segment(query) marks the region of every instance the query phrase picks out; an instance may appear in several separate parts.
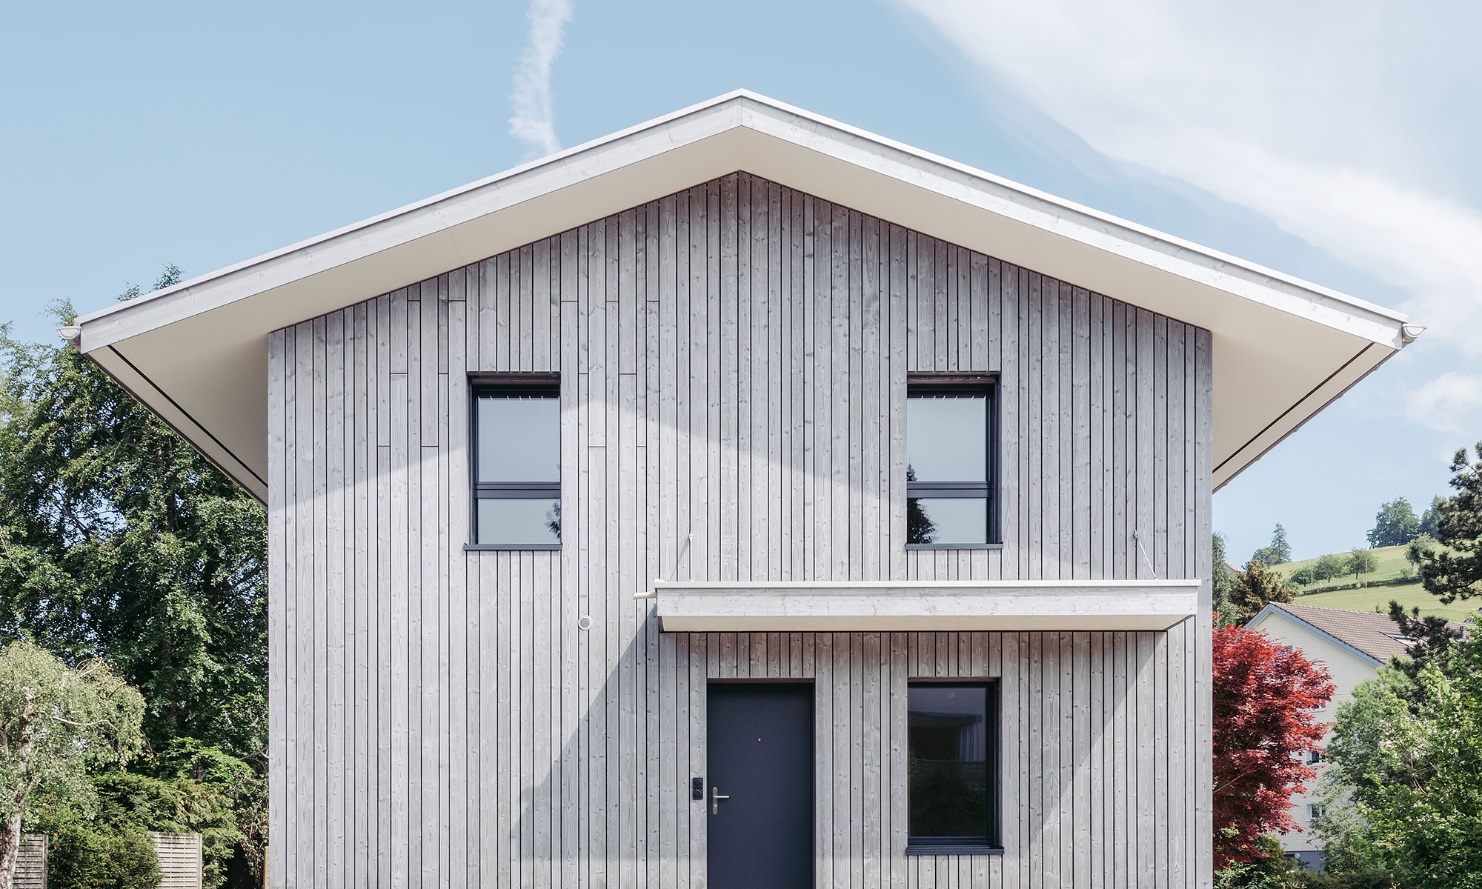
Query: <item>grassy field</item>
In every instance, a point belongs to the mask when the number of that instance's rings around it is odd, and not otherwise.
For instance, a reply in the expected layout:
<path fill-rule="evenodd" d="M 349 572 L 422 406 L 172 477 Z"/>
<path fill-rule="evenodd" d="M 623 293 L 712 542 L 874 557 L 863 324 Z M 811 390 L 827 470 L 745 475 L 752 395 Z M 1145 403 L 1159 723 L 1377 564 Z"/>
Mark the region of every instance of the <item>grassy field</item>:
<path fill-rule="evenodd" d="M 1387 612 L 1390 599 L 1397 600 L 1408 609 L 1417 605 L 1423 614 L 1432 614 L 1460 621 L 1475 612 L 1477 603 L 1458 602 L 1448 606 L 1442 604 L 1417 581 L 1409 584 L 1302 594 L 1297 597 L 1295 604 L 1354 611 L 1371 612 L 1377 610 Z M 1406 547 L 1398 546 L 1372 549 L 1377 561 L 1377 571 L 1361 576 L 1364 581 L 1386 580 L 1413 574 L 1413 568 L 1405 557 Z M 1274 566 L 1288 576 L 1302 568 L 1312 566 L 1316 558 Z M 1350 575 L 1313 584 L 1318 587 L 1339 583 L 1351 582 L 1354 578 Z M 1339 553 L 1340 558 L 1346 557 L 1347 553 Z"/>

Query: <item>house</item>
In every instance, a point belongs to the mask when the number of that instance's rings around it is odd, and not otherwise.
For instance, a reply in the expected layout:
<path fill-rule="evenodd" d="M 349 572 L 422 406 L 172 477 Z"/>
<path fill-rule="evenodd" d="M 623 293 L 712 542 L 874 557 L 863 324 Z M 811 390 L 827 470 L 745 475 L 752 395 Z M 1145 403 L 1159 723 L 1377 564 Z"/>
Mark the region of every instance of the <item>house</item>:
<path fill-rule="evenodd" d="M 1210 495 L 1410 340 L 1402 316 L 742 91 L 82 319 L 79 347 L 268 506 L 270 531 L 271 885 L 607 886 L 1210 886 Z"/>
<path fill-rule="evenodd" d="M 1264 632 L 1275 641 L 1302 651 L 1309 660 L 1323 664 L 1330 673 L 1334 686 L 1334 693 L 1328 704 L 1315 714 L 1320 722 L 1333 722 L 1340 705 L 1349 700 L 1358 685 L 1375 677 L 1379 668 L 1388 664 L 1394 656 L 1408 656 L 1409 644 L 1388 614 L 1343 611 L 1311 606 L 1270 602 L 1246 624 L 1247 628 Z M 1309 782 L 1308 792 L 1293 794 L 1291 815 L 1302 828 L 1302 832 L 1279 835 L 1283 849 L 1307 869 L 1321 869 L 1323 861 L 1321 844 L 1310 830 L 1320 803 L 1314 782 Z M 1321 772 L 1321 756 L 1313 753 L 1308 760 Z"/>

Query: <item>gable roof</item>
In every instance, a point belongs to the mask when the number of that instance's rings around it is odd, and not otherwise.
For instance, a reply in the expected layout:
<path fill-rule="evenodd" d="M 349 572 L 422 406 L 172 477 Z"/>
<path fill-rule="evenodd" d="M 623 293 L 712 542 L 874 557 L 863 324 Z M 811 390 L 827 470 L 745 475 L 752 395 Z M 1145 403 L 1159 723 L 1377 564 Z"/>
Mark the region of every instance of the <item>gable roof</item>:
<path fill-rule="evenodd" d="M 78 347 L 247 489 L 265 499 L 267 453 L 266 334 L 732 172 L 741 170 L 1212 331 L 1214 378 L 1212 397 L 1216 489 L 1408 343 L 1404 316 L 745 91 L 739 91 L 283 249 L 81 317 Z"/>
<path fill-rule="evenodd" d="M 1286 603 L 1270 603 L 1246 625 L 1255 625 L 1263 615 L 1276 611 L 1309 627 L 1378 664 L 1386 664 L 1393 655 L 1407 655 L 1409 645 L 1397 636 L 1398 627 L 1388 615 L 1370 612 L 1355 612 Z M 1449 622 L 1453 628 L 1460 629 L 1461 625 Z"/>

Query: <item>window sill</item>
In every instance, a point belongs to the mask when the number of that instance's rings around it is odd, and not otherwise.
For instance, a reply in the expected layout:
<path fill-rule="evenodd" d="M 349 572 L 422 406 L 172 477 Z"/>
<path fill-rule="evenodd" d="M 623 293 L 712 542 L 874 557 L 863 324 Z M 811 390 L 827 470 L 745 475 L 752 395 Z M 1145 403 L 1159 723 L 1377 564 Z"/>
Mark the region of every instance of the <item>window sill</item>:
<path fill-rule="evenodd" d="M 1004 547 L 1002 543 L 990 543 L 986 544 L 905 544 L 906 551 L 925 550 L 1000 550 Z"/>
<path fill-rule="evenodd" d="M 557 551 L 561 549 L 561 544 L 465 544 L 464 552 L 497 551 Z"/>
<path fill-rule="evenodd" d="M 1001 847 L 970 845 L 952 845 L 911 845 L 906 847 L 905 854 L 909 856 L 914 855 L 995 855 L 1002 856 L 1005 850 Z"/>

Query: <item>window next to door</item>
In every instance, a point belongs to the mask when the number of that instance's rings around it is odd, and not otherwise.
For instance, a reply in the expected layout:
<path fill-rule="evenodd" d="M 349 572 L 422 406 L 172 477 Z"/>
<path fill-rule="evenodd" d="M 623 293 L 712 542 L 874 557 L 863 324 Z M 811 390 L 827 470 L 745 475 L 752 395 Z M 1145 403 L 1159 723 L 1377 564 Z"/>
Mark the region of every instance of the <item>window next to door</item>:
<path fill-rule="evenodd" d="M 998 704 L 996 683 L 964 682 L 911 682 L 908 687 L 908 740 L 909 762 L 908 812 L 908 854 L 1001 852 L 998 824 Z"/>
<path fill-rule="evenodd" d="M 910 373 L 907 379 L 906 451 L 907 545 L 911 547 L 979 547 L 999 542 L 993 493 L 996 446 L 994 430 L 994 377 L 990 374 L 936 373 Z"/>
<path fill-rule="evenodd" d="M 475 547 L 507 549 L 558 549 L 561 541 L 560 378 L 554 373 L 507 373 L 471 377 L 473 423 L 472 466 L 474 497 L 472 543 Z"/>

